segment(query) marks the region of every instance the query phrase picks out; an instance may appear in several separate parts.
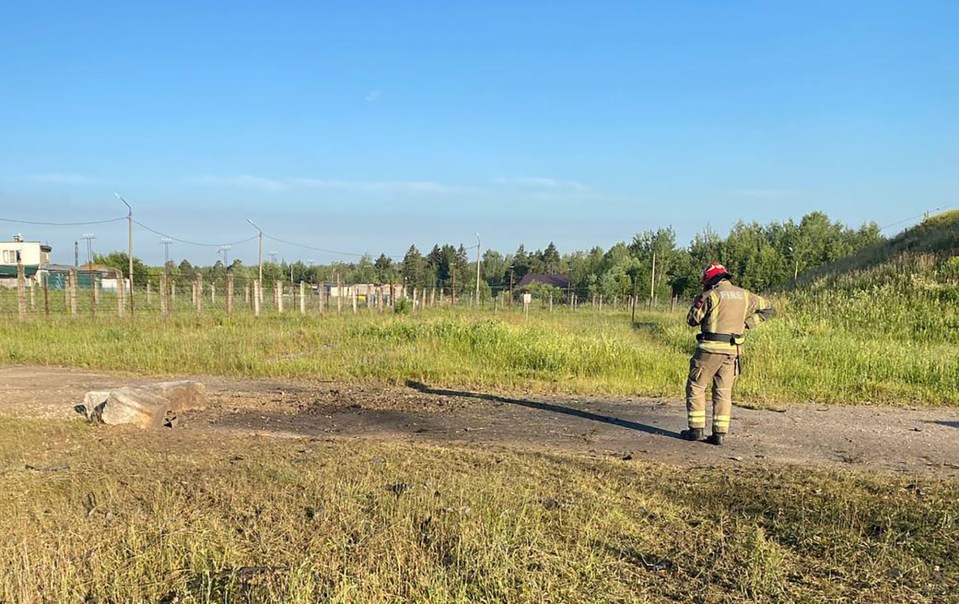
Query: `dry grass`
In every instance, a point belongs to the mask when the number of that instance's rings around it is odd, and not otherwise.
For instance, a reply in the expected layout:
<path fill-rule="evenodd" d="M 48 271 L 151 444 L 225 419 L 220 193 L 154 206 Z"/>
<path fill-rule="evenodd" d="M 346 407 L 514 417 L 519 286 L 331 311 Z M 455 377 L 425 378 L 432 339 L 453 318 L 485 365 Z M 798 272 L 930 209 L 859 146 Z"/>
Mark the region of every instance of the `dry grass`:
<path fill-rule="evenodd" d="M 918 481 L 794 468 L 678 468 L 640 462 L 573 456 L 451 449 L 369 441 L 279 441 L 188 432 L 141 433 L 62 422 L 0 419 L 0 602 L 370 602 L 944 602 L 954 595 L 959 576 L 959 485 L 927 479 Z"/>

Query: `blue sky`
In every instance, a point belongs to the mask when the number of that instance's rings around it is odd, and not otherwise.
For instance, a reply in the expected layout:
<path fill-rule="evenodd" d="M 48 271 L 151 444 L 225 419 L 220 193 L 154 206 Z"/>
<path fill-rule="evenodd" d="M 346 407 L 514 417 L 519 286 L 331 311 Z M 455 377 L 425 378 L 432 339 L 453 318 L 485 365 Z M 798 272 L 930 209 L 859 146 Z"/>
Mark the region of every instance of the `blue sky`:
<path fill-rule="evenodd" d="M 324 251 L 402 255 L 410 244 L 462 243 L 511 251 L 521 242 L 533 250 L 554 241 L 562 252 L 614 244 L 646 229 L 673 226 L 682 244 L 707 225 L 723 233 L 738 220 L 769 222 L 820 210 L 853 226 L 872 220 L 889 225 L 937 207 L 956 207 L 959 181 L 959 2 L 494 2 L 479 3 L 445 2 L 164 2 L 11 3 L 0 25 L 0 217 L 45 222 L 76 222 L 125 216 L 126 209 L 112 194 L 118 190 L 133 206 L 136 220 L 162 233 L 210 247 L 173 243 L 170 255 L 208 265 L 218 257 L 216 245 L 255 236 L 249 217 L 275 238 L 311 245 L 316 251 L 268 240 L 266 251 L 283 258 L 325 262 L 356 258 Z M 97 252 L 126 248 L 126 225 L 118 223 L 59 227 L 2 223 L 6 231 L 52 242 L 56 261 L 73 262 L 73 240 L 94 231 Z M 135 254 L 155 264 L 164 258 L 158 235 L 137 225 Z M 256 242 L 235 244 L 229 256 L 256 262 Z"/>

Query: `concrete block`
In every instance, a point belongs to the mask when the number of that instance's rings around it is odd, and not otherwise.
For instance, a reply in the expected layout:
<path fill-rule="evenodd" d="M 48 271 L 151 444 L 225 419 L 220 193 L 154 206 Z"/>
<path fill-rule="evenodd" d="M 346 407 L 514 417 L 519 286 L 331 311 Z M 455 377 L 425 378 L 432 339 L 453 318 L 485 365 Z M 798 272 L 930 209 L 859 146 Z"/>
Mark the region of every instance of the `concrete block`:
<path fill-rule="evenodd" d="M 164 398 L 168 401 L 170 411 L 176 413 L 185 411 L 205 409 L 208 405 L 207 395 L 205 386 L 199 382 L 187 381 L 174 381 L 172 382 L 163 382 L 145 387 L 145 389 Z"/>
<path fill-rule="evenodd" d="M 146 429 L 163 427 L 170 405 L 169 401 L 155 393 L 143 389 L 121 388 L 110 391 L 96 391 L 87 393 L 83 404 L 76 409 L 85 414 L 89 421 L 111 425 L 131 424 Z"/>

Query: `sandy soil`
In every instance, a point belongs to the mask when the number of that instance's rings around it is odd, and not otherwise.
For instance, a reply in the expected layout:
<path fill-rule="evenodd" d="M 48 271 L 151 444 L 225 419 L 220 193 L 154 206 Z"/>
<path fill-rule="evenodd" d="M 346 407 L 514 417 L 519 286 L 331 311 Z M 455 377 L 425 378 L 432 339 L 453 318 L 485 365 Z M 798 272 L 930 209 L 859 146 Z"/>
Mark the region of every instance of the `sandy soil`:
<path fill-rule="evenodd" d="M 265 380 L 183 377 L 205 383 L 211 396 L 209 409 L 182 414 L 176 430 L 253 434 L 292 438 L 380 438 L 440 444 L 578 453 L 696 465 L 776 464 L 790 463 L 940 476 L 959 476 L 959 407 L 826 406 L 811 404 L 784 405 L 779 411 L 734 408 L 732 433 L 723 447 L 683 441 L 678 434 L 685 426 L 683 401 L 638 398 L 521 396 L 436 388 L 414 383 L 401 387 L 341 383 Z M 161 382 L 157 379 L 93 373 L 71 369 L 19 366 L 0 368 L 0 414 L 82 421 L 73 408 L 88 390 Z"/>

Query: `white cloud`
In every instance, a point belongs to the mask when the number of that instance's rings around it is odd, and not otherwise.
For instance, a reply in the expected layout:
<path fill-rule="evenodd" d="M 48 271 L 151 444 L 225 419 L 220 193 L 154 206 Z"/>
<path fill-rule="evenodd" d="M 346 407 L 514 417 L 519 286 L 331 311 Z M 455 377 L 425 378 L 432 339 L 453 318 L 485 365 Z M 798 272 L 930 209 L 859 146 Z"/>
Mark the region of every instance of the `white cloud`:
<path fill-rule="evenodd" d="M 250 175 L 230 175 L 226 176 L 218 175 L 205 175 L 190 180 L 198 184 L 244 188 L 248 188 L 266 191 L 279 192 L 288 190 L 291 188 L 289 184 L 281 180 L 271 179 Z"/>
<path fill-rule="evenodd" d="M 538 177 L 514 177 L 504 178 L 502 177 L 494 179 L 495 183 L 503 185 L 517 185 L 527 187 L 551 189 L 555 190 L 560 189 L 581 191 L 589 188 L 585 184 L 574 181 L 560 180 L 552 178 Z"/>
<path fill-rule="evenodd" d="M 31 181 L 38 182 L 56 184 L 70 184 L 74 185 L 91 184 L 96 184 L 101 182 L 99 179 L 81 174 L 73 173 L 48 173 L 46 174 L 37 174 L 28 176 L 27 179 Z"/>
<path fill-rule="evenodd" d="M 192 179 L 191 182 L 208 185 L 248 188 L 276 192 L 281 192 L 299 189 L 326 189 L 344 191 L 399 193 L 443 194 L 466 190 L 464 188 L 432 181 L 350 181 L 302 177 L 281 179 L 266 178 L 250 175 L 239 175 L 227 176 L 208 175 Z"/>
<path fill-rule="evenodd" d="M 799 196 L 800 192 L 795 190 L 781 189 L 758 189 L 749 188 L 737 190 L 735 193 L 740 196 L 757 198 L 760 199 L 773 200 L 789 198 Z"/>
<path fill-rule="evenodd" d="M 373 103 L 379 99 L 381 95 L 381 90 L 372 90 L 365 96 L 365 101 L 369 103 Z"/>

